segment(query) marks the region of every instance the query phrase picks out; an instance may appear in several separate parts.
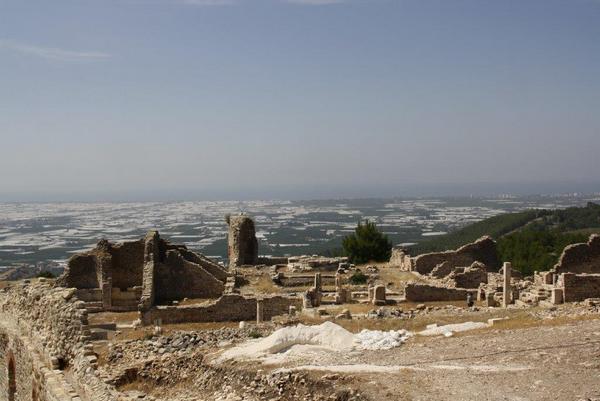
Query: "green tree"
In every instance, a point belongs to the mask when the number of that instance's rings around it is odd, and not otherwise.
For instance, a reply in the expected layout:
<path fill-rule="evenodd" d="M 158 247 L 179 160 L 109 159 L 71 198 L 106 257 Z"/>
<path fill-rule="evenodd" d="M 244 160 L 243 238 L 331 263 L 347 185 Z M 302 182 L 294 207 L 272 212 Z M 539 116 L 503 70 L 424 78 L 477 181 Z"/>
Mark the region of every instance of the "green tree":
<path fill-rule="evenodd" d="M 359 222 L 354 234 L 347 236 L 343 239 L 343 247 L 344 251 L 352 263 L 366 263 L 370 261 L 375 261 L 379 262 L 388 261 L 390 257 L 392 245 L 387 236 L 380 232 L 374 223 L 367 220 L 363 223 Z"/>

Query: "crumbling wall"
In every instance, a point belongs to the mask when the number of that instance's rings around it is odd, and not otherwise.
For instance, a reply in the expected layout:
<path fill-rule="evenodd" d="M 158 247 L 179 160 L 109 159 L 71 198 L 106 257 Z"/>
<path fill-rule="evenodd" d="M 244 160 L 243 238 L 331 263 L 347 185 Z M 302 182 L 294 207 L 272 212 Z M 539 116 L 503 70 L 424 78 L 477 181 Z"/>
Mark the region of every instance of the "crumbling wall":
<path fill-rule="evenodd" d="M 83 399 L 109 401 L 116 400 L 118 395 L 114 388 L 102 382 L 94 373 L 97 366 L 97 361 L 90 342 L 86 311 L 83 302 L 74 297 L 75 289 L 53 288 L 45 279 L 29 282 L 24 282 L 0 290 L 0 364 L 5 365 L 0 367 L 0 390 L 5 396 L 11 378 L 3 373 L 8 371 L 8 363 L 12 360 L 16 388 L 14 401 L 34 400 L 39 401 L 79 401 Z M 69 369 L 71 379 L 67 381 L 62 370 Z"/>
<path fill-rule="evenodd" d="M 257 302 L 256 298 L 249 298 L 236 294 L 227 294 L 215 301 L 208 304 L 196 305 L 172 306 L 157 306 L 147 311 L 142 313 L 142 324 L 149 325 L 159 319 L 165 324 L 171 324 L 188 322 L 211 322 L 256 320 Z M 299 298 L 295 298 L 279 296 L 263 298 L 263 318 L 268 320 L 275 316 L 288 313 L 290 305 L 300 309 L 302 303 Z"/>
<path fill-rule="evenodd" d="M 583 274 L 565 273 L 560 276 L 559 284 L 563 289 L 563 294 L 564 302 L 575 302 L 582 301 L 588 298 L 600 298 L 600 274 Z"/>
<path fill-rule="evenodd" d="M 222 267 L 208 258 L 200 254 L 192 252 L 184 248 L 177 248 L 178 252 L 187 260 L 196 264 L 200 266 L 209 273 L 216 278 L 221 281 L 225 283 L 229 276 L 226 270 Z"/>
<path fill-rule="evenodd" d="M 591 234 L 587 243 L 583 243 L 568 245 L 563 251 L 558 263 L 555 265 L 553 270 L 558 274 L 565 273 L 600 273 L 600 235 L 596 234 Z"/>
<path fill-rule="evenodd" d="M 483 263 L 489 271 L 496 271 L 501 267 L 496 248 L 496 243 L 490 236 L 486 236 L 479 239 L 473 243 L 467 244 L 454 251 L 449 251 L 434 253 L 422 254 L 412 259 L 412 270 L 422 274 L 427 274 L 431 273 L 433 269 L 441 263 L 447 262 L 453 267 L 468 266 L 477 261 Z"/>
<path fill-rule="evenodd" d="M 488 280 L 488 273 L 484 265 L 475 261 L 470 267 L 464 268 L 455 268 L 455 271 L 448 276 L 448 279 L 454 282 L 454 286 L 458 288 L 466 288 L 470 289 L 477 288 L 482 284 L 487 284 Z"/>
<path fill-rule="evenodd" d="M 462 288 L 452 288 L 415 283 L 410 283 L 405 286 L 405 297 L 407 301 L 420 302 L 445 301 L 466 300 L 468 293 L 476 294 L 476 290 L 470 290 Z"/>
<path fill-rule="evenodd" d="M 249 217 L 245 215 L 240 215 L 236 216 L 227 216 L 227 223 L 229 227 L 228 236 L 228 255 L 230 267 L 238 267 L 244 265 L 254 265 L 258 264 L 258 242 L 256 236 L 254 221 Z"/>
<path fill-rule="evenodd" d="M 155 297 L 157 302 L 162 302 L 172 300 L 179 300 L 185 298 L 216 298 L 222 295 L 224 290 L 224 283 L 213 276 L 200 266 L 184 259 L 178 251 L 171 250 L 167 252 L 164 263 L 159 263 L 155 272 L 154 280 L 157 284 L 155 286 Z"/>
<path fill-rule="evenodd" d="M 57 281 L 60 286 L 78 288 L 78 293 L 85 301 L 93 304 L 88 306 L 94 310 L 129 311 L 149 309 L 155 302 L 156 298 L 165 301 L 186 298 L 216 298 L 223 294 L 225 284 L 229 275 L 224 269 L 204 256 L 190 251 L 182 245 L 173 245 L 161 239 L 157 231 L 150 231 L 142 240 L 114 244 L 102 239 L 93 250 L 72 257 L 65 272 Z"/>
<path fill-rule="evenodd" d="M 124 290 L 136 286 L 141 286 L 143 273 L 144 259 L 144 239 L 141 240 L 121 243 L 112 245 L 109 249 L 112 259 L 112 263 L 108 266 L 110 269 L 110 275 L 112 279 L 112 286 Z"/>
<path fill-rule="evenodd" d="M 404 248 L 393 248 L 390 256 L 389 265 L 394 267 L 398 267 L 402 270 L 407 271 L 412 271 L 413 269 L 412 263 L 412 259 L 408 253 Z"/>

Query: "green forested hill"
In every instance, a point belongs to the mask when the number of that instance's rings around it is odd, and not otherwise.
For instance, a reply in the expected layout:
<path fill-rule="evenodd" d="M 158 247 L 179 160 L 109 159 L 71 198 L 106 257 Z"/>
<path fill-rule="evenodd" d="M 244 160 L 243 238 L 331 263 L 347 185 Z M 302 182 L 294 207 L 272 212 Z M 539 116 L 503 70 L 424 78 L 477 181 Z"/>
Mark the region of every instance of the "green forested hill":
<path fill-rule="evenodd" d="M 471 242 L 484 235 L 489 235 L 498 241 L 498 249 L 501 260 L 511 261 L 515 267 L 525 273 L 550 269 L 555 262 L 566 245 L 578 242 L 585 242 L 591 233 L 600 232 L 600 204 L 589 203 L 584 207 L 575 207 L 559 210 L 531 210 L 515 213 L 505 214 L 486 219 L 445 235 L 421 242 L 410 250 L 413 255 L 422 253 L 454 249 L 466 243 Z"/>

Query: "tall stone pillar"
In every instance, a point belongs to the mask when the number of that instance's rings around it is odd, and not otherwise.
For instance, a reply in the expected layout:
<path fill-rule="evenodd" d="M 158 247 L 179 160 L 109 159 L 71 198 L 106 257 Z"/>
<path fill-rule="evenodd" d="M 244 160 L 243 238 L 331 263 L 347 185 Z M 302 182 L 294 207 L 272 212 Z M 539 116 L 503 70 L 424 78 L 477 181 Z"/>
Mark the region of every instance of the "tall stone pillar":
<path fill-rule="evenodd" d="M 257 314 L 256 312 L 257 320 L 257 324 L 259 324 L 263 322 L 264 320 L 264 300 L 262 299 L 257 299 Z"/>
<path fill-rule="evenodd" d="M 154 276 L 156 268 L 160 258 L 159 245 L 160 239 L 158 231 L 149 231 L 144 240 L 144 261 L 142 281 L 142 292 L 139 305 L 138 306 L 139 310 L 143 312 L 149 310 L 154 305 L 155 295 L 155 289 Z"/>
<path fill-rule="evenodd" d="M 314 288 L 319 292 L 323 291 L 322 290 L 322 284 L 321 273 L 315 273 L 314 280 Z"/>
<path fill-rule="evenodd" d="M 249 217 L 245 215 L 240 215 L 236 216 L 227 216 L 226 220 L 229 228 L 228 233 L 228 255 L 230 267 L 238 267 L 244 265 L 254 265 L 258 264 L 258 242 L 256 236 L 254 221 Z"/>
<path fill-rule="evenodd" d="M 512 267 L 510 262 L 505 262 L 503 266 L 503 302 L 502 306 L 505 308 L 512 303 L 511 274 Z"/>

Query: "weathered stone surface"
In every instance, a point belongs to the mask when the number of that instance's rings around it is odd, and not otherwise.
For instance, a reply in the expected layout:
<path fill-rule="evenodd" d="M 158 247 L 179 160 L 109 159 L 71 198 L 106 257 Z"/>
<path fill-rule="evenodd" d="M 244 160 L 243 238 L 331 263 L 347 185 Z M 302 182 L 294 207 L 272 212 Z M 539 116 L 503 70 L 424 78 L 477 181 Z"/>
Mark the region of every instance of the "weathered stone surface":
<path fill-rule="evenodd" d="M 458 288 L 450 288 L 439 286 L 434 286 L 426 284 L 410 283 L 405 286 L 405 297 L 407 301 L 420 302 L 426 302 L 446 300 L 446 301 L 457 300 L 466 300 L 468 292 L 475 294 L 475 290 L 471 290 Z"/>
<path fill-rule="evenodd" d="M 558 286 L 562 288 L 563 292 L 564 302 L 573 302 L 582 301 L 588 298 L 596 298 L 600 297 L 600 274 L 586 274 L 564 273 L 559 278 Z"/>
<path fill-rule="evenodd" d="M 226 220 L 229 227 L 228 238 L 228 254 L 230 267 L 237 267 L 245 265 L 254 265 L 258 264 L 258 242 L 256 236 L 254 221 L 249 217 L 245 215 L 240 215 L 236 216 L 227 216 Z"/>
<path fill-rule="evenodd" d="M 385 286 L 381 285 L 377 285 L 373 287 L 373 298 L 372 303 L 375 305 L 382 306 L 386 304 L 386 290 Z"/>
<path fill-rule="evenodd" d="M 65 287 L 73 287 L 78 289 L 78 296 L 101 310 L 120 311 L 148 310 L 156 301 L 165 302 L 187 298 L 216 298 L 222 295 L 229 275 L 222 267 L 204 256 L 190 251 L 184 245 L 175 245 L 161 239 L 157 231 L 150 231 L 142 240 L 113 244 L 106 240 L 101 240 L 95 248 L 87 252 L 75 255 L 70 259 L 64 274 L 57 281 L 58 285 Z"/>
<path fill-rule="evenodd" d="M 454 251 L 431 253 L 420 255 L 412 259 L 412 270 L 422 274 L 430 274 L 434 268 L 440 264 L 446 262 L 452 267 L 468 266 L 477 261 L 483 263 L 489 271 L 497 271 L 501 264 L 498 258 L 496 247 L 496 243 L 490 236 L 485 236 L 472 243 L 465 245 Z"/>
<path fill-rule="evenodd" d="M 564 249 L 558 262 L 554 267 L 554 272 L 558 274 L 565 273 L 600 273 L 600 235 L 596 234 L 591 234 L 587 243 L 582 243 L 569 245 Z"/>
<path fill-rule="evenodd" d="M 142 324 L 149 325 L 160 318 L 163 324 L 199 322 L 248 321 L 257 319 L 257 299 L 253 297 L 246 297 L 236 294 L 229 294 L 223 296 L 217 300 L 207 304 L 195 305 L 171 306 L 157 306 L 147 311 L 142 313 Z M 269 320 L 274 316 L 288 314 L 290 306 L 294 306 L 299 309 L 301 305 L 301 299 L 296 297 L 272 296 L 262 298 L 262 302 L 263 320 Z"/>
<path fill-rule="evenodd" d="M 433 277 L 438 278 L 443 278 L 447 276 L 452 273 L 453 269 L 453 267 L 451 263 L 447 261 L 445 261 L 435 266 L 436 267 L 431 271 L 430 275 Z"/>
<path fill-rule="evenodd" d="M 474 262 L 471 266 L 466 268 L 460 269 L 456 268 L 454 272 L 449 275 L 449 279 L 454 281 L 455 287 L 460 288 L 466 288 L 473 289 L 477 288 L 482 284 L 487 283 L 488 279 L 488 273 L 486 267 L 482 263 L 478 262 Z"/>
<path fill-rule="evenodd" d="M 118 399 L 118 394 L 115 388 L 104 383 L 94 373 L 97 366 L 97 359 L 88 352 L 91 347 L 87 314 L 82 302 L 74 295 L 74 289 L 54 288 L 43 279 L 12 286 L 0 291 L 0 361 L 7 361 L 12 358 L 16 400 L 36 399 L 42 401 L 79 401 L 83 399 L 108 401 Z M 4 392 L 8 387 L 7 375 L 0 374 L 0 386 Z M 69 368 L 70 378 L 68 381 L 61 370 Z"/>
<path fill-rule="evenodd" d="M 410 256 L 407 250 L 402 247 L 395 247 L 392 249 L 391 256 L 389 261 L 389 265 L 394 267 L 398 267 L 402 270 L 408 271 L 412 271 L 412 261 Z"/>

